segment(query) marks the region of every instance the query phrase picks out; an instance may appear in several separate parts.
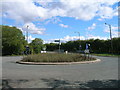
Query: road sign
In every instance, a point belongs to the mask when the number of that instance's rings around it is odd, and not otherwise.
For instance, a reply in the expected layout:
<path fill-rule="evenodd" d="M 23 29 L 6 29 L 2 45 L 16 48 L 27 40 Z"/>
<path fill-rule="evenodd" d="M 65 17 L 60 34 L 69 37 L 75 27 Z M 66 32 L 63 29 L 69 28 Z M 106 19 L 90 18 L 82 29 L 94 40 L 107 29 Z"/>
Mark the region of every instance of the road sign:
<path fill-rule="evenodd" d="M 89 50 L 90 49 L 86 49 L 85 48 L 84 53 L 90 53 Z"/>
<path fill-rule="evenodd" d="M 86 44 L 86 49 L 88 49 L 88 44 Z"/>
<path fill-rule="evenodd" d="M 55 40 L 55 42 L 60 42 L 60 40 Z"/>

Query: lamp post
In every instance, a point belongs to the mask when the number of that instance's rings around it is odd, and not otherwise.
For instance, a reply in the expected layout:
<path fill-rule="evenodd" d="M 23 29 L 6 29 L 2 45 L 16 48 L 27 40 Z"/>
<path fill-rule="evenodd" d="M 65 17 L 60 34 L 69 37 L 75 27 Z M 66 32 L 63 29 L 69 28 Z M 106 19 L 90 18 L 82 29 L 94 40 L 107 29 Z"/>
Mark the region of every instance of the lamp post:
<path fill-rule="evenodd" d="M 26 33 L 27 41 L 28 43 L 28 28 L 29 26 L 27 24 L 27 29 Z"/>
<path fill-rule="evenodd" d="M 80 32 L 76 32 L 74 33 L 78 33 L 79 39 L 80 41 Z"/>
<path fill-rule="evenodd" d="M 74 33 L 78 33 L 79 39 L 80 42 L 80 32 L 76 32 Z M 79 45 L 79 49 L 81 52 L 82 47 L 83 46 Z"/>
<path fill-rule="evenodd" d="M 108 25 L 110 30 L 110 34 L 111 44 L 111 52 L 113 55 L 113 50 L 112 39 L 111 27 L 111 25 L 106 23 L 104 24 L 107 25 Z"/>
<path fill-rule="evenodd" d="M 30 54 L 29 53 L 29 47 L 27 43 L 26 48 L 26 55 Z M 28 28 L 29 26 L 27 24 L 26 36 L 27 40 L 26 38 L 28 44 Z"/>

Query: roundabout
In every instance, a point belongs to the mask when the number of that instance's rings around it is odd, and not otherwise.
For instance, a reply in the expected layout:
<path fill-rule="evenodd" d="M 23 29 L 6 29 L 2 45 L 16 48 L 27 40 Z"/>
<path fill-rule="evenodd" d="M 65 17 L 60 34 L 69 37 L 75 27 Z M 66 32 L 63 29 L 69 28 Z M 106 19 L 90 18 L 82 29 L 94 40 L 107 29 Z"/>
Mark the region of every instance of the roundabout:
<path fill-rule="evenodd" d="M 85 88 L 106 88 L 104 87 L 111 88 L 117 88 L 118 84 L 117 85 L 118 79 L 118 58 L 116 57 L 110 57 L 92 56 L 99 59 L 102 60 L 94 63 L 75 64 L 63 65 L 33 65 L 21 64 L 15 63 L 18 61 L 22 59 L 24 57 L 20 56 L 16 56 L 10 57 L 12 56 L 8 56 L 6 57 L 2 57 L 2 78 L 3 80 L 7 80 L 10 86 L 14 88 L 43 88 L 66 87 L 66 88 L 70 87 Z"/>
<path fill-rule="evenodd" d="M 51 63 L 53 62 L 46 62 L 48 63 L 44 62 L 27 62 L 17 61 L 16 63 L 22 64 L 33 65 L 63 65 L 76 64 L 83 64 L 96 63 L 102 61 L 100 59 L 96 59 L 96 60 L 91 61 L 87 61 L 73 62 L 57 62 Z"/>

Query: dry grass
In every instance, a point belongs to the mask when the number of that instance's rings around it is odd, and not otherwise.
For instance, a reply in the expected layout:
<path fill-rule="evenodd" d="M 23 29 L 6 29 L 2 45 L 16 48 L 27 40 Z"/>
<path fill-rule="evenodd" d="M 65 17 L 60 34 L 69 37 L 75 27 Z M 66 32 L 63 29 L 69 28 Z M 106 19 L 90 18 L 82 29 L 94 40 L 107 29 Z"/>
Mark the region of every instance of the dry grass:
<path fill-rule="evenodd" d="M 75 62 L 82 61 L 86 61 L 97 60 L 94 58 L 88 57 L 90 58 L 86 57 L 85 57 L 79 54 L 61 54 L 53 53 L 55 54 L 45 53 L 47 54 L 42 54 L 30 55 L 24 58 L 22 58 L 24 59 L 20 61 L 27 62 Z"/>

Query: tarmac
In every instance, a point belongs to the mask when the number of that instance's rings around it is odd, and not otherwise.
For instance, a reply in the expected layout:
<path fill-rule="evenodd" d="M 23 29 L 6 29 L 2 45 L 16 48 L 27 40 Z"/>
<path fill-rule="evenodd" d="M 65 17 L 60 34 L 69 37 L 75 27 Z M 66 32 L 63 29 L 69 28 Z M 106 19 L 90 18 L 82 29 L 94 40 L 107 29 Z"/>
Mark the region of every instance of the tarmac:
<path fill-rule="evenodd" d="M 95 63 L 73 64 L 63 65 L 33 65 L 19 64 L 15 62 L 18 61 L 22 59 L 24 57 L 20 56 L 11 56 L 13 57 L 7 56 L 9 57 L 2 57 L 2 80 L 4 80 L 8 81 L 8 85 L 14 88 L 62 88 L 85 88 L 117 88 L 118 86 L 118 57 L 104 57 L 94 56 L 92 57 L 98 58 L 102 61 Z"/>

